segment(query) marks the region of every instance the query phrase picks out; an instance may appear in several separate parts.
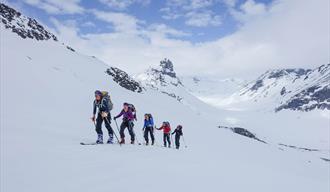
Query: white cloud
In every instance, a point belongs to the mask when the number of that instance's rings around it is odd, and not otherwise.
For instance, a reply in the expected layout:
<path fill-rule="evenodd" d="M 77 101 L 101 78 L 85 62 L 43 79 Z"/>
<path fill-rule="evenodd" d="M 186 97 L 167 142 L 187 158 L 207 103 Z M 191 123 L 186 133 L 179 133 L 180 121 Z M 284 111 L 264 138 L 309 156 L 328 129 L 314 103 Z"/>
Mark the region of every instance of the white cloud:
<path fill-rule="evenodd" d="M 198 9 L 205 8 L 212 6 L 214 3 L 214 1 L 212 0 L 191 0 L 189 4 L 184 7 L 186 9 L 190 10 L 194 10 Z"/>
<path fill-rule="evenodd" d="M 92 10 L 91 13 L 92 13 L 99 19 L 109 23 L 112 24 L 115 30 L 115 31 L 119 32 L 130 33 L 136 33 L 136 32 L 138 28 L 138 24 L 144 23 L 144 22 L 137 19 L 133 16 L 124 13 L 116 12 L 108 12 L 96 10 Z"/>
<path fill-rule="evenodd" d="M 151 0 L 98 0 L 102 3 L 112 8 L 122 10 L 126 9 L 130 6 L 134 4 L 138 4 L 144 6 L 146 6 L 150 4 Z"/>
<path fill-rule="evenodd" d="M 215 15 L 215 14 L 209 11 L 200 12 L 196 12 L 192 11 L 193 12 L 189 12 L 184 16 L 188 19 L 185 22 L 186 25 L 198 27 L 214 26 L 218 26 L 221 25 L 221 18 L 219 15 Z"/>
<path fill-rule="evenodd" d="M 50 14 L 79 14 L 84 12 L 84 8 L 79 5 L 80 1 L 81 0 L 24 0 L 24 2 L 28 4 L 39 8 L 44 10 L 45 11 Z"/>
<path fill-rule="evenodd" d="M 147 31 L 150 32 L 155 32 L 159 34 L 168 35 L 176 37 L 179 37 L 190 36 L 191 34 L 178 30 L 175 29 L 168 26 L 164 24 L 153 24 L 149 26 Z"/>
<path fill-rule="evenodd" d="M 172 20 L 180 18 L 184 18 L 185 20 L 185 24 L 189 26 L 200 27 L 214 26 L 218 26 L 221 25 L 221 16 L 217 14 L 210 9 L 211 6 L 215 5 L 216 1 L 214 0 L 167 0 L 166 5 L 166 6 L 159 10 L 163 13 L 162 18 L 169 20 Z"/>
<path fill-rule="evenodd" d="M 235 33 L 214 41 L 194 44 L 190 42 L 171 37 L 185 33 L 161 24 L 141 27 L 136 19 L 131 19 L 133 24 L 123 28 L 135 30 L 135 33 L 125 33 L 118 30 L 112 33 L 96 34 L 89 34 L 78 37 L 77 30 L 74 26 L 60 23 L 57 27 L 59 36 L 75 48 L 89 55 L 94 55 L 108 63 L 119 67 L 131 73 L 141 71 L 152 65 L 157 65 L 160 59 L 167 57 L 174 61 L 175 67 L 179 74 L 199 74 L 203 73 L 224 76 L 256 75 L 270 68 L 299 67 L 312 68 L 325 63 L 329 63 L 330 20 L 329 15 L 329 1 L 325 0 L 314 1 L 304 0 L 279 0 L 263 9 L 256 9 L 261 11 L 250 11 L 256 8 L 247 8 L 241 5 L 235 5 L 237 11 L 246 16 L 242 25 Z M 108 20 L 116 24 L 113 18 Z M 122 25 L 120 21 L 118 25 Z"/>
<path fill-rule="evenodd" d="M 236 19 L 241 22 L 249 21 L 262 16 L 268 13 L 267 11 L 267 7 L 266 5 L 262 3 L 258 3 L 253 0 L 247 0 L 238 7 L 240 8 L 236 9 L 234 8 L 235 4 L 231 7 L 230 3 L 229 6 L 229 11 L 235 19 Z"/>

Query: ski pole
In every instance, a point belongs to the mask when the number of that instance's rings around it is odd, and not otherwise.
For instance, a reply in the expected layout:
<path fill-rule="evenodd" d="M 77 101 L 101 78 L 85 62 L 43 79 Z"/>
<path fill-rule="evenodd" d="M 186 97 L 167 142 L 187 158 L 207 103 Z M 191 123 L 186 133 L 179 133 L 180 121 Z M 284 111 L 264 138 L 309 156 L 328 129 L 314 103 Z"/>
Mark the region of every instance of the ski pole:
<path fill-rule="evenodd" d="M 121 144 L 115 132 L 113 131 L 114 134 L 117 140 L 117 141 L 120 145 L 121 147 Z M 108 119 L 106 118 L 102 118 L 106 120 L 109 125 L 110 125 L 110 123 Z M 112 129 L 112 128 L 111 127 L 111 129 Z"/>
<path fill-rule="evenodd" d="M 118 132 L 120 133 L 118 125 L 116 119 L 114 119 L 116 126 Z"/>
<path fill-rule="evenodd" d="M 184 136 L 182 135 L 183 140 L 185 147 L 186 149 L 187 147 L 187 146 L 185 142 Z"/>
<path fill-rule="evenodd" d="M 133 130 L 133 127 L 131 128 L 134 133 L 135 138 L 138 144 L 138 145 L 142 145 L 141 144 L 138 139 L 137 136 Z"/>

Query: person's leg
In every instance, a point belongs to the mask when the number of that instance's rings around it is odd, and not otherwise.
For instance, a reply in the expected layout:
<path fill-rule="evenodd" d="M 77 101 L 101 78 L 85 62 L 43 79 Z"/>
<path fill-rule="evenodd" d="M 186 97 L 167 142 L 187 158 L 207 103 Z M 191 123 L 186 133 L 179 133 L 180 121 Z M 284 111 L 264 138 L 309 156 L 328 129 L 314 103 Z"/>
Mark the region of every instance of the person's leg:
<path fill-rule="evenodd" d="M 153 127 L 150 127 L 150 138 L 151 136 L 152 145 L 153 145 L 155 140 L 153 131 Z"/>
<path fill-rule="evenodd" d="M 125 143 L 125 136 L 124 131 L 127 126 L 127 122 L 125 121 L 124 121 L 121 123 L 120 130 L 121 143 Z"/>
<path fill-rule="evenodd" d="M 148 132 L 149 130 L 147 126 L 144 130 L 144 137 L 147 145 L 149 143 L 148 134 Z"/>
<path fill-rule="evenodd" d="M 135 134 L 133 129 L 134 127 L 134 123 L 132 122 L 128 122 L 128 130 L 131 137 L 131 143 L 133 144 L 135 140 Z"/>
<path fill-rule="evenodd" d="M 96 124 L 96 129 L 95 129 L 97 133 L 98 137 L 97 141 L 95 142 L 100 143 L 104 142 L 103 141 L 103 138 L 102 125 L 103 120 L 100 114 L 97 115 Z"/>
<path fill-rule="evenodd" d="M 106 116 L 105 123 L 105 127 L 107 128 L 109 136 L 108 143 L 113 143 L 113 136 L 114 132 L 111 126 L 111 117 L 110 114 L 107 118 Z"/>
<path fill-rule="evenodd" d="M 164 132 L 163 137 L 164 147 L 168 146 L 167 145 L 166 140 L 166 134 Z"/>
<path fill-rule="evenodd" d="M 179 149 L 180 145 L 180 136 L 177 136 L 176 134 L 175 139 L 176 148 Z"/>
<path fill-rule="evenodd" d="M 171 147 L 170 134 L 166 134 L 167 136 L 168 147 L 170 148 Z"/>

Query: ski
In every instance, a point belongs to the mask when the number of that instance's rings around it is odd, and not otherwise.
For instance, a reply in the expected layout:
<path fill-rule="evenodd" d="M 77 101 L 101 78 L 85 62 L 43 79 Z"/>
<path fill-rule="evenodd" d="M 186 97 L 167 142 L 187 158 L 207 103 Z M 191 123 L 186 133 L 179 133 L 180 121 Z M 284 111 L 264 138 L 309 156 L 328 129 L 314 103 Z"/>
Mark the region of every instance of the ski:
<path fill-rule="evenodd" d="M 97 145 L 99 144 L 95 142 L 89 143 L 80 142 L 80 145 Z"/>
<path fill-rule="evenodd" d="M 80 141 L 80 145 L 122 145 L 119 143 L 102 143 L 102 144 L 94 142 L 89 143 L 81 142 Z"/>

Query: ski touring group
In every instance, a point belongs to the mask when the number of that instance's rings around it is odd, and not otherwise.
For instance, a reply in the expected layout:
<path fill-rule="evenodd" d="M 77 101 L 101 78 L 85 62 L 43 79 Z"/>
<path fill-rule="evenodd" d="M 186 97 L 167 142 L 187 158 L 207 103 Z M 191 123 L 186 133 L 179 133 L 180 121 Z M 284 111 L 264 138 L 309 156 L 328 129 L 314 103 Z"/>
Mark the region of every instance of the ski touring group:
<path fill-rule="evenodd" d="M 95 99 L 93 103 L 93 115 L 91 119 L 94 123 L 97 135 L 97 139 L 95 144 L 104 144 L 103 137 L 102 125 L 104 121 L 104 123 L 106 128 L 108 132 L 108 136 L 107 144 L 114 144 L 114 135 L 117 141 L 120 145 L 127 143 L 127 138 L 125 141 L 125 130 L 127 129 L 130 136 L 130 144 L 135 144 L 137 139 L 134 130 L 134 121 L 138 121 L 137 120 L 136 110 L 133 104 L 127 103 L 123 103 L 123 108 L 118 115 L 113 118 L 115 122 L 117 129 L 119 133 L 119 138 L 114 131 L 111 125 L 111 120 L 112 120 L 110 111 L 113 109 L 113 104 L 110 97 L 109 92 L 96 90 L 95 93 Z M 155 126 L 153 116 L 149 113 L 144 114 L 144 124 L 142 130 L 146 145 L 155 145 L 155 141 L 154 130 L 158 130 L 163 131 L 163 143 L 164 147 L 171 148 L 171 143 L 172 137 L 175 133 L 175 145 L 176 149 L 180 149 L 180 139 L 183 135 L 182 126 L 178 125 L 175 130 L 171 133 L 171 127 L 169 121 L 164 121 L 160 127 L 158 128 Z M 116 120 L 122 116 L 122 122 L 119 128 Z M 151 144 L 149 141 L 149 136 L 150 134 Z"/>

